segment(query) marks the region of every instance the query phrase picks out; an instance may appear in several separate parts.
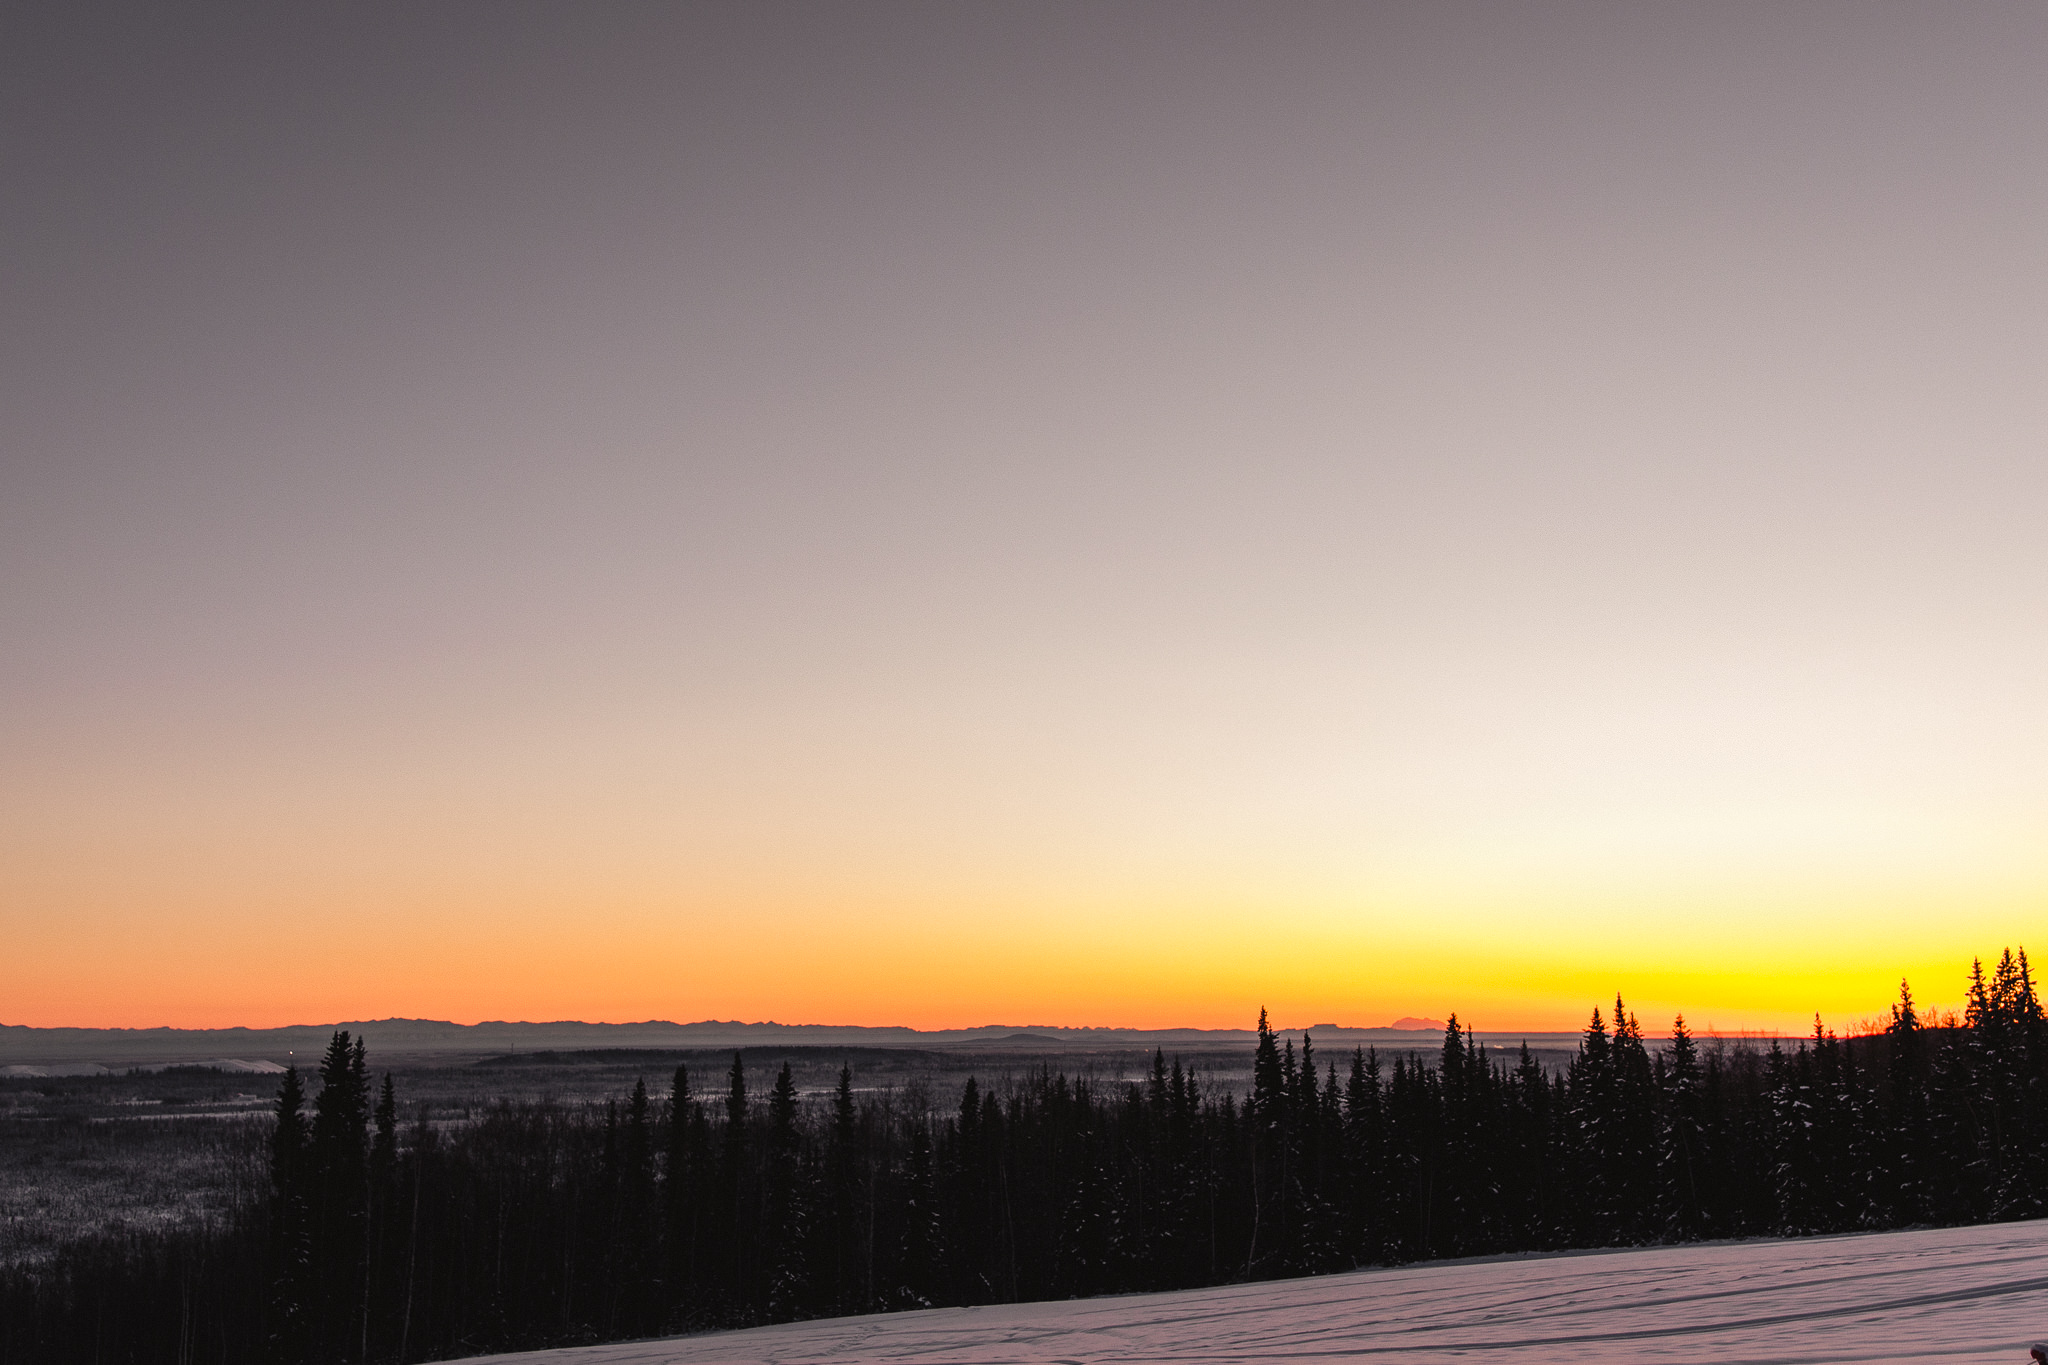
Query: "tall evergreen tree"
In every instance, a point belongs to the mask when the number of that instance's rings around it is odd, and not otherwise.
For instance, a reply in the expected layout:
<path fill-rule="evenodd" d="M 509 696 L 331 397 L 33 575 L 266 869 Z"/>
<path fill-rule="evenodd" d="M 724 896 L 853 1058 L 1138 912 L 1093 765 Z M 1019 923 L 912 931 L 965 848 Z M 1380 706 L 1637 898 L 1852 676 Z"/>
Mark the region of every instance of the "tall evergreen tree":
<path fill-rule="evenodd" d="M 697 1119 L 699 1107 L 692 1096 L 687 1064 L 677 1064 L 671 1083 L 666 1167 L 663 1176 L 662 1194 L 670 1301 L 687 1312 L 693 1298 L 697 1274 L 697 1222 L 702 1208 L 696 1185 L 703 1175 L 692 1138 L 693 1120 Z"/>
<path fill-rule="evenodd" d="M 1899 1001 L 1893 1005 L 1886 1031 L 1886 1060 L 1887 1100 L 1881 1192 L 1888 1221 L 1894 1225 L 1924 1222 L 1931 1216 L 1926 1092 L 1927 1064 L 1924 1034 L 1908 981 L 1901 979 Z"/>
<path fill-rule="evenodd" d="M 658 1241 L 652 1104 L 644 1079 L 637 1079 L 627 1103 L 619 1158 L 614 1242 L 613 1315 L 623 1331 L 635 1335 L 650 1334 L 658 1328 L 662 1261 Z"/>
<path fill-rule="evenodd" d="M 305 1100 L 297 1066 L 288 1066 L 283 1075 L 274 1108 L 275 1122 L 270 1141 L 270 1169 L 272 1196 L 280 1207 L 280 1219 L 289 1215 L 289 1204 L 304 1204 L 304 1165 L 309 1134 L 303 1110 Z"/>
<path fill-rule="evenodd" d="M 1812 1233 L 1819 1222 L 1814 1206 L 1815 1176 L 1813 1153 L 1812 1054 L 1804 1043 L 1789 1057 L 1774 1038 L 1768 1056 L 1766 1076 L 1767 1131 L 1770 1162 L 1769 1179 L 1774 1213 L 1772 1230 L 1776 1235 L 1795 1236 Z"/>
<path fill-rule="evenodd" d="M 953 1296 L 965 1303 L 983 1303 L 995 1297 L 995 1208 L 991 1177 L 993 1162 L 990 1143 L 1000 1136 L 986 1120 L 983 1095 L 976 1076 L 968 1076 L 954 1122 L 950 1172 L 952 1195 L 945 1205 L 954 1265 Z"/>
<path fill-rule="evenodd" d="M 828 1210 L 833 1309 L 840 1313 L 863 1311 L 869 1300 L 868 1278 L 863 1273 L 859 1228 L 861 1160 L 859 1114 L 852 1083 L 851 1065 L 843 1062 L 834 1093 L 828 1171 Z"/>
<path fill-rule="evenodd" d="M 1995 968 L 1984 1007 L 1980 1009 L 1977 1025 L 1984 1035 L 1978 1054 L 1977 1083 L 1989 1098 L 1991 1129 L 1987 1141 L 1990 1169 L 1988 1175 L 1992 1216 L 2001 1220 L 2034 1217 L 2042 1210 L 2039 1192 L 2040 1122 L 2037 1056 L 2042 1028 L 2041 1011 L 2023 955 L 2006 949 Z"/>
<path fill-rule="evenodd" d="M 276 1124 L 271 1135 L 270 1160 L 273 1277 L 270 1289 L 270 1345 L 273 1356 L 282 1363 L 302 1360 L 307 1348 L 313 1295 L 308 1156 L 310 1134 L 304 1113 L 304 1092 L 296 1065 L 286 1067 L 275 1106 Z"/>
<path fill-rule="evenodd" d="M 809 1312 L 812 1296 L 809 1261 L 809 1229 L 797 1124 L 797 1098 L 790 1063 L 784 1060 L 769 1100 L 770 1131 L 768 1148 L 766 1244 L 769 1271 L 768 1306 L 771 1317 L 782 1320 Z"/>
<path fill-rule="evenodd" d="M 1656 1236 L 1657 1097 L 1651 1062 L 1637 1021 L 1617 994 L 1610 1051 L 1610 1087 L 1602 1150 L 1606 1206 L 1604 1210 L 1609 1236 L 1624 1243 L 1639 1243 Z"/>
<path fill-rule="evenodd" d="M 1575 1195 L 1568 1214 L 1570 1243 L 1580 1245 L 1605 1245 L 1615 1240 L 1619 1232 L 1613 1213 L 1613 1195 L 1606 1155 L 1611 1147 L 1615 1089 L 1610 1039 L 1600 1011 L 1596 1008 L 1563 1078 L 1565 1130 L 1560 1134 L 1567 1183 Z"/>
<path fill-rule="evenodd" d="M 1251 1274 L 1261 1258 L 1275 1255 L 1284 1249 L 1283 1187 L 1287 1178 L 1285 1155 L 1287 1140 L 1285 1117 L 1288 1082 L 1276 1034 L 1270 1026 L 1266 1009 L 1260 1008 L 1251 1093 L 1245 1105 L 1245 1120 L 1251 1136 L 1251 1237 L 1247 1248 L 1246 1273 Z"/>
<path fill-rule="evenodd" d="M 1427 1191 L 1430 1204 L 1429 1223 L 1434 1232 L 1428 1249 L 1430 1254 L 1457 1254 L 1468 1251 L 1482 1204 L 1468 1187 L 1475 1180 L 1482 1099 L 1478 1092 L 1480 1078 L 1469 1052 L 1462 1027 L 1453 1011 L 1446 1027 L 1437 1069 L 1438 1137 L 1429 1156 L 1433 1168 Z"/>
<path fill-rule="evenodd" d="M 364 1361 L 383 1352 L 389 1343 L 373 1339 L 372 1320 L 383 1299 L 400 1293 L 399 1232 L 397 1213 L 399 1170 L 396 1093 L 394 1079 L 388 1071 L 383 1077 L 377 1103 L 373 1111 L 373 1131 L 369 1146 L 365 1278 L 360 1312 L 359 1353 Z"/>
<path fill-rule="evenodd" d="M 944 1260 L 944 1246 L 934 1159 L 928 1126 L 920 1119 L 911 1125 L 909 1151 L 903 1175 L 903 1238 L 897 1259 L 897 1287 L 890 1297 L 894 1306 L 905 1308 L 931 1307 L 937 1301 Z"/>
<path fill-rule="evenodd" d="M 1547 1247 L 1555 1242 L 1553 1201 L 1559 1177 L 1551 1162 L 1552 1094 L 1546 1073 L 1525 1041 L 1520 1047 L 1509 1087 L 1509 1117 L 1504 1127 L 1508 1145 L 1503 1181 L 1503 1196 L 1511 1205 L 1513 1220 L 1509 1244 L 1520 1247 Z"/>
<path fill-rule="evenodd" d="M 367 1284 L 368 1157 L 370 1110 L 364 1041 L 336 1031 L 320 1066 L 321 1090 L 315 1098 L 308 1146 L 311 1268 L 314 1287 L 311 1337 L 314 1356 L 335 1359 L 361 1354 L 362 1306 Z"/>
<path fill-rule="evenodd" d="M 729 1074 L 720 1168 L 720 1241 L 725 1293 L 734 1305 L 749 1305 L 756 1295 L 755 1219 L 749 1202 L 750 1187 L 748 1127 L 749 1106 L 742 1054 L 736 1050 Z"/>
<path fill-rule="evenodd" d="M 1658 1154 L 1658 1218 L 1661 1236 L 1668 1240 L 1687 1240 L 1703 1235 L 1708 1222 L 1699 1193 L 1703 1179 L 1705 1133 L 1701 1069 L 1696 1046 L 1682 1014 L 1674 1019 L 1670 1046 L 1663 1057 Z"/>
<path fill-rule="evenodd" d="M 1372 1263 L 1381 1260 L 1379 1217 L 1381 1152 L 1381 1076 L 1377 1052 L 1354 1048 L 1345 1089 L 1344 1129 L 1345 1133 L 1347 1241 L 1354 1262 Z"/>

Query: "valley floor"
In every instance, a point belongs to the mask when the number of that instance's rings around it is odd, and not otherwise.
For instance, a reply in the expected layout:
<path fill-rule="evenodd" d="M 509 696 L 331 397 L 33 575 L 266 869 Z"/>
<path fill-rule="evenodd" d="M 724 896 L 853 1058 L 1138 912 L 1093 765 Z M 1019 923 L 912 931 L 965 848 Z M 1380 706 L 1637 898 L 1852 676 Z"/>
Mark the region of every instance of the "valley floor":
<path fill-rule="evenodd" d="M 1971 1227 L 1454 1262 L 1170 1293 L 829 1319 L 732 1332 L 483 1358 L 517 1365 L 707 1365 L 711 1362 L 923 1362 L 1226 1365 L 1230 1362 L 1363 1360 L 1394 1365 L 1433 1361 L 1712 1362 L 1716 1365 L 1835 1365 L 1840 1362 L 2026 1363 L 2028 1343 L 2048 1338 L 2048 1220 Z"/>

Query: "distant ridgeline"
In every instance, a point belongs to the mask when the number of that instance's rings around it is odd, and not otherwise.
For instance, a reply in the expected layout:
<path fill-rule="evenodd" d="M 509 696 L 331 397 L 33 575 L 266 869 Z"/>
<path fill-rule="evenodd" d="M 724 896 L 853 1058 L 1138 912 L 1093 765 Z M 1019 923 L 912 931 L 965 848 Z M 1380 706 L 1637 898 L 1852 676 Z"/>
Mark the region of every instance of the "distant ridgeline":
<path fill-rule="evenodd" d="M 0 1076 L 21 1067 L 45 1074 L 87 1074 L 150 1065 L 223 1065 L 214 1059 L 261 1057 L 277 1062 L 318 1057 L 336 1030 L 374 1039 L 383 1054 L 419 1058 L 528 1052 L 636 1048 L 694 1049 L 773 1046 L 957 1047 L 1060 1044 L 1087 1047 L 1170 1047 L 1253 1042 L 1253 1035 L 1245 1029 L 1142 1029 L 1040 1025 L 991 1025 L 959 1029 L 919 1030 L 907 1027 L 800 1024 L 708 1020 L 681 1024 L 665 1021 L 622 1023 L 490 1021 L 467 1025 L 445 1021 L 395 1018 L 261 1029 L 89 1028 L 46 1028 L 0 1024 Z M 1315 1031 L 1362 1043 L 1408 1041 L 1404 1035 L 1422 1027 L 1441 1034 L 1444 1022 L 1405 1018 L 1384 1029 L 1317 1026 Z"/>
<path fill-rule="evenodd" d="M 739 1058 L 718 1078 L 676 1072 L 660 1097 L 643 1086 L 607 1105 L 506 1104 L 459 1122 L 403 1113 L 388 1078 L 375 1098 L 364 1046 L 341 1033 L 331 1039 L 308 1105 L 296 1070 L 282 1080 L 267 1190 L 215 1231 L 109 1236 L 71 1247 L 53 1263 L 0 1276 L 0 1361 L 408 1361 L 844 1313 L 1197 1286 L 1445 1256 L 2014 1219 L 2042 1214 L 2048 1190 L 2048 1031 L 2024 954 L 2006 953 L 1988 977 L 1977 968 L 1959 1024 L 1924 1027 L 1905 989 L 1883 1033 L 1844 1040 L 1822 1031 L 1797 1046 L 1697 1047 L 1681 1022 L 1653 1048 L 1618 999 L 1611 1019 L 1595 1012 L 1568 1067 L 1548 1074 L 1526 1050 L 1509 1064 L 1491 1058 L 1451 1019 L 1435 1064 L 1356 1049 L 1335 1058 L 1260 1026 L 1251 1093 L 1219 1095 L 1161 1052 L 1147 1081 L 1103 1087 L 1045 1071 L 985 1089 L 972 1080 L 940 1115 L 906 1107 L 904 1092 L 857 1092 L 848 1070 L 831 1100 L 801 1101 L 786 1063 L 760 1102 Z"/>

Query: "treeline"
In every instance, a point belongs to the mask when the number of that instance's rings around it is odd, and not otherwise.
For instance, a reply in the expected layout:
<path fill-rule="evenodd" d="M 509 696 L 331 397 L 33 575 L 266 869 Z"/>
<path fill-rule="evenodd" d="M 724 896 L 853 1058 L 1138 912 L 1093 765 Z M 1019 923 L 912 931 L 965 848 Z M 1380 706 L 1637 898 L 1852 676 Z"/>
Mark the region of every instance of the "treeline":
<path fill-rule="evenodd" d="M 678 1069 L 658 1096 L 644 1087 L 601 1107 L 506 1103 L 464 1124 L 402 1123 L 388 1077 L 374 1104 L 362 1043 L 336 1035 L 310 1106 L 289 1072 L 278 1102 L 270 1199 L 214 1233 L 76 1248 L 54 1266 L 0 1281 L 0 1361 L 411 1361 L 833 1314 L 1194 1286 L 1446 1256 L 2036 1217 L 2048 1195 L 2048 1034 L 2025 954 L 2006 954 L 1989 975 L 1975 971 L 1963 1019 L 1927 1027 L 1904 988 L 1883 1032 L 1845 1040 L 1821 1029 L 1793 1048 L 1701 1047 L 1680 1022 L 1654 1046 L 1622 1003 L 1593 1017 L 1567 1067 L 1547 1072 L 1528 1051 L 1490 1055 L 1453 1019 L 1435 1056 L 1325 1053 L 1261 1027 L 1249 1093 L 1226 1093 L 1160 1054 L 1144 1082 L 1106 1085 L 1046 1071 L 984 1087 L 972 1079 L 942 1114 L 855 1087 L 848 1069 L 825 1100 L 800 1099 L 786 1062 L 762 1098 L 738 1058 L 718 1077 Z"/>

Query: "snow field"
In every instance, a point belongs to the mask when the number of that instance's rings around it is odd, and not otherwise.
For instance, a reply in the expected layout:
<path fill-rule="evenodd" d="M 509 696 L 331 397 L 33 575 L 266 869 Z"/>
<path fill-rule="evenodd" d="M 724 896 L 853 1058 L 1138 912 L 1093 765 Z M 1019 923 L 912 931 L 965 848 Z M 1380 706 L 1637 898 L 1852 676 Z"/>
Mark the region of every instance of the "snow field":
<path fill-rule="evenodd" d="M 926 1365 L 1095 1365 L 1227 1365 L 1231 1362 L 1359 1360 L 1397 1365 L 1435 1361 L 1711 1362 L 1715 1365 L 1836 1365 L 1841 1362 L 2025 1363 L 2029 1342 L 2048 1338 L 2048 1220 L 1985 1226 L 1451 1262 L 1180 1292 L 830 1319 L 729 1332 L 481 1358 L 516 1365 L 710 1365 L 714 1362 L 920 1362 Z"/>

